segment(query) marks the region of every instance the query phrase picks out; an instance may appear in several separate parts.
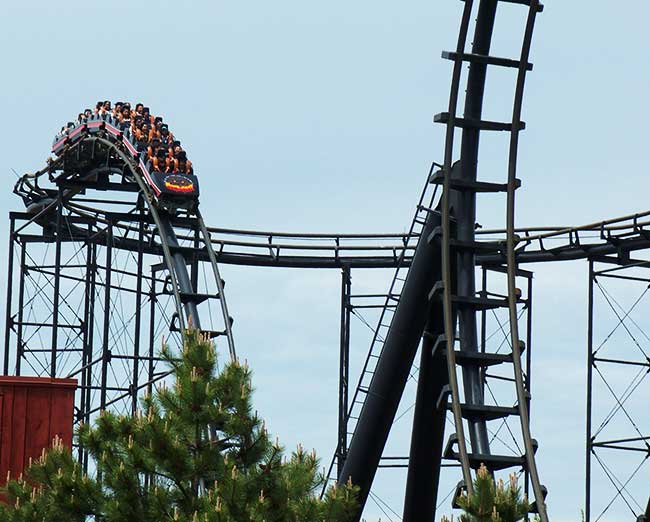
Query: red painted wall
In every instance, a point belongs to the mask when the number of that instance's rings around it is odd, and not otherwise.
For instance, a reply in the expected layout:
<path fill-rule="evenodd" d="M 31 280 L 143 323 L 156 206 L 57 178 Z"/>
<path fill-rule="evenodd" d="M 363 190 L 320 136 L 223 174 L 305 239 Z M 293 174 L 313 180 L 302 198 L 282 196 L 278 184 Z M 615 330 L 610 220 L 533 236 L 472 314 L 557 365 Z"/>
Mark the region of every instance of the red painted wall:
<path fill-rule="evenodd" d="M 5 484 L 9 469 L 12 477 L 17 477 L 29 463 L 30 456 L 34 459 L 40 457 L 43 448 L 51 446 L 52 439 L 58 435 L 68 447 L 72 446 L 74 395 L 77 383 L 76 379 L 58 379 L 31 377 L 14 377 L 0 376 L 0 484 Z"/>

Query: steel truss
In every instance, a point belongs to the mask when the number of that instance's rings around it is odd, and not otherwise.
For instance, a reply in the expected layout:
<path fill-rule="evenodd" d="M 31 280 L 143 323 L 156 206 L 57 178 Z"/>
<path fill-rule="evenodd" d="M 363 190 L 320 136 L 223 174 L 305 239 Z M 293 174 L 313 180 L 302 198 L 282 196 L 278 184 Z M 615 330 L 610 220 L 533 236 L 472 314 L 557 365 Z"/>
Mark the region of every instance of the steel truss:
<path fill-rule="evenodd" d="M 648 497 L 648 470 L 647 462 L 650 458 L 650 423 L 648 419 L 648 394 L 650 390 L 650 340 L 643 321 L 647 316 L 650 287 L 650 262 L 645 260 L 614 256 L 589 259 L 588 343 L 587 360 L 587 417 L 586 440 L 585 507 L 585 522 L 633 516 L 640 522 L 650 520 L 650 501 Z M 612 487 L 603 488 L 603 483 Z"/>
<path fill-rule="evenodd" d="M 138 398 L 170 373 L 158 354 L 163 340 L 172 347 L 179 347 L 181 329 L 176 298 L 169 271 L 160 243 L 160 229 L 154 226 L 139 197 L 134 202 L 121 199 L 101 199 L 101 206 L 123 207 L 118 211 L 102 211 L 101 216 L 81 213 L 73 206 L 64 203 L 60 193 L 45 220 L 35 220 L 34 213 L 10 212 L 9 276 L 7 289 L 5 347 L 3 365 L 4 374 L 77 378 L 80 383 L 75 406 L 75 422 L 89 422 L 101 409 L 110 408 L 123 413 L 133 413 L 138 406 Z M 184 224 L 186 234 L 176 247 L 187 264 L 192 288 L 196 289 L 192 295 L 182 294 L 183 304 L 191 298 L 198 304 L 206 303 L 202 319 L 202 330 L 213 337 L 225 336 L 224 325 L 209 303 L 221 299 L 215 283 L 210 277 L 211 263 L 204 254 L 199 221 L 188 218 Z"/>

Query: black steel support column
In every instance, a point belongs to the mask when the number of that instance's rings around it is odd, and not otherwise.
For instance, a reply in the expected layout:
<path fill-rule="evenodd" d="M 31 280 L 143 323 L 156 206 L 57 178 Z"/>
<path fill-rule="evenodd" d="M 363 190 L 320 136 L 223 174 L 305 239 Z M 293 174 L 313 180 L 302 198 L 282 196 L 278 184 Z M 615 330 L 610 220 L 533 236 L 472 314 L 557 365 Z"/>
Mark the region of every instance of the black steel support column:
<path fill-rule="evenodd" d="M 101 369 L 101 377 L 100 406 L 101 410 L 105 409 L 106 403 L 106 391 L 108 366 L 110 362 L 110 347 L 109 343 L 110 331 L 111 309 L 111 289 L 112 259 L 113 229 L 110 222 L 106 232 L 106 254 L 105 277 L 104 310 L 103 339 Z"/>
<path fill-rule="evenodd" d="M 6 307 L 5 336 L 5 346 L 3 370 L 3 375 L 8 375 L 9 371 L 11 326 L 11 314 L 13 295 L 13 277 L 14 255 L 15 229 L 15 221 L 13 217 L 10 217 L 10 227 L 8 257 L 8 269 Z"/>
<path fill-rule="evenodd" d="M 198 293 L 199 283 L 199 262 L 198 255 L 194 254 L 191 261 L 191 271 L 190 275 L 191 283 L 193 291 Z M 197 225 L 194 229 L 194 247 L 195 251 L 199 251 L 201 247 L 201 240 L 200 231 Z"/>
<path fill-rule="evenodd" d="M 594 304 L 594 285 L 595 281 L 594 266 L 594 262 L 590 258 L 588 272 L 588 322 L 587 345 L 587 390 L 586 413 L 586 433 L 585 456 L 585 522 L 590 522 L 591 518 L 591 458 L 593 445 L 592 428 L 592 406 L 593 372 L 594 359 L 593 350 L 593 326 Z"/>
<path fill-rule="evenodd" d="M 21 245 L 20 270 L 19 285 L 18 310 L 16 328 L 16 356 L 15 375 L 20 376 L 21 372 L 23 349 L 23 330 L 25 281 L 27 277 L 27 273 L 26 254 L 27 244 L 22 241 Z"/>
<path fill-rule="evenodd" d="M 53 311 L 51 343 L 50 377 L 56 377 L 56 369 L 58 342 L 58 332 L 60 292 L 60 279 L 61 249 L 62 217 L 63 209 L 61 192 L 59 191 L 58 195 L 56 221 L 55 263 L 54 269 L 53 298 Z"/>
<path fill-rule="evenodd" d="M 432 351 L 435 339 L 444 334 L 444 310 L 440 301 L 436 300 L 431 307 L 429 318 L 426 326 L 422 345 L 418 383 L 413 424 L 406 489 L 403 522 L 433 522 L 436 517 L 437 494 L 439 485 L 444 438 L 446 414 L 446 401 L 439 401 L 444 387 L 449 382 L 447 364 L 440 349 L 434 355 Z M 443 274 L 437 273 L 435 277 L 441 278 Z"/>
<path fill-rule="evenodd" d="M 428 237 L 441 222 L 440 215 L 431 213 L 424 226 L 385 340 L 384 346 L 374 372 L 349 448 L 347 458 L 338 479 L 340 485 L 350 480 L 360 488 L 359 500 L 360 505 L 356 520 L 360 518 L 364 506 L 409 375 L 428 315 L 429 305 L 429 294 L 441 269 L 440 247 L 436 241 L 429 245 Z"/>
<path fill-rule="evenodd" d="M 93 280 L 94 263 L 93 254 L 93 242 L 89 238 L 86 242 L 86 267 L 84 295 L 84 308 L 82 342 L 82 369 L 81 374 L 80 405 L 78 413 L 78 419 L 87 422 L 87 411 L 89 408 L 89 397 L 88 392 L 91 382 L 89 379 L 89 364 L 92 359 L 92 330 L 94 326 L 94 301 Z M 85 465 L 87 452 L 79 445 L 79 461 L 83 467 Z M 91 225 L 88 225 L 88 236 L 90 237 L 92 230 Z"/>
<path fill-rule="evenodd" d="M 589 258 L 589 287 L 588 306 L 586 428 L 585 440 L 585 522 L 602 518 L 616 500 L 620 500 L 635 514 L 637 522 L 645 522 L 649 514 L 650 503 L 643 508 L 641 500 L 645 503 L 648 495 L 647 486 L 636 475 L 648 458 L 648 443 L 650 436 L 639 421 L 647 416 L 647 403 L 637 396 L 635 401 L 628 401 L 632 393 L 650 373 L 650 361 L 630 325 L 634 326 L 645 337 L 641 324 L 632 318 L 632 312 L 641 313 L 638 306 L 644 298 L 647 307 L 647 296 L 650 291 L 650 261 L 618 255 L 609 257 Z M 605 286 L 608 282 L 613 285 L 630 284 L 639 285 L 641 294 L 630 306 L 624 306 L 614 298 Z M 626 472 L 627 480 L 621 477 L 622 470 L 618 465 L 615 473 L 605 460 L 624 464 L 626 459 L 617 460 L 613 450 L 643 457 L 638 466 Z M 612 488 L 612 497 L 609 502 L 600 495 L 594 495 L 595 472 L 602 470 Z M 617 320 L 616 326 L 604 337 L 599 310 L 599 302 L 611 309 Z M 630 423 L 634 432 L 627 438 L 619 429 L 627 424 L 619 422 L 605 432 L 605 428 L 620 411 Z M 613 381 L 622 386 L 624 377 L 621 372 L 624 368 L 635 369 L 636 373 L 623 392 L 612 385 Z M 628 339 L 631 352 L 626 352 L 624 340 L 611 334 L 620 328 Z M 634 403 L 640 410 L 632 414 L 630 402 Z M 607 402 L 603 403 L 600 394 L 606 390 Z M 610 393 L 615 401 L 615 406 L 610 407 Z M 635 494 L 628 490 L 628 486 L 635 486 Z M 608 264 L 608 268 L 600 268 L 598 264 Z M 608 383 L 608 370 L 613 380 Z M 609 512 L 609 518 L 616 516 Z"/>
<path fill-rule="evenodd" d="M 351 295 L 351 270 L 349 266 L 345 266 L 342 270 L 341 301 L 340 344 L 339 379 L 338 426 L 337 461 L 338 477 L 341 473 L 347 456 L 349 400 L 349 361 L 350 339 Z"/>
<path fill-rule="evenodd" d="M 464 119 L 481 121 L 487 69 L 487 63 L 472 62 L 469 67 L 464 113 Z M 475 241 L 476 206 L 476 194 L 468 191 L 459 191 L 453 211 L 457 226 L 457 237 L 460 241 L 471 242 Z M 497 0 L 481 0 L 478 11 L 472 49 L 472 53 L 479 55 L 489 55 L 491 39 L 496 15 Z M 479 128 L 465 128 L 462 133 L 461 156 L 461 179 L 475 181 L 477 177 L 479 142 Z M 458 292 L 460 296 L 471 297 L 475 296 L 475 255 L 471 250 L 458 253 L 458 266 L 457 270 Z M 468 308 L 463 308 L 458 312 L 459 324 L 459 335 L 463 350 L 478 351 L 476 316 L 476 311 Z M 466 401 L 472 404 L 484 404 L 484 387 L 478 368 L 463 368 L 463 384 Z M 484 421 L 473 421 L 469 420 L 469 435 L 473 453 L 490 454 L 488 431 Z"/>
<path fill-rule="evenodd" d="M 151 269 L 151 283 L 149 296 L 150 302 L 149 340 L 148 369 L 147 394 L 151 395 L 153 386 L 154 360 L 155 348 L 154 344 L 155 328 L 156 305 L 157 301 L 156 288 L 156 279 L 157 273 L 153 266 Z"/>
<path fill-rule="evenodd" d="M 132 391 L 132 414 L 135 414 L 138 406 L 138 389 L 139 381 L 140 359 L 141 328 L 142 304 L 142 284 L 144 276 L 143 270 L 144 254 L 144 213 L 142 209 L 140 211 L 140 218 L 138 233 L 138 239 L 139 245 L 137 259 L 137 278 L 136 285 L 135 308 L 134 345 L 132 379 L 131 385 Z"/>
<path fill-rule="evenodd" d="M 532 405 L 532 345 L 533 289 L 533 276 L 531 272 L 527 279 L 528 283 L 527 301 L 526 305 L 527 309 L 526 326 L 527 326 L 526 335 L 526 379 L 525 383 L 527 392 L 528 392 L 526 401 L 528 410 L 529 422 L 532 415 L 531 409 Z M 530 487 L 529 472 L 527 468 L 525 471 L 524 492 L 527 498 L 530 498 Z"/>

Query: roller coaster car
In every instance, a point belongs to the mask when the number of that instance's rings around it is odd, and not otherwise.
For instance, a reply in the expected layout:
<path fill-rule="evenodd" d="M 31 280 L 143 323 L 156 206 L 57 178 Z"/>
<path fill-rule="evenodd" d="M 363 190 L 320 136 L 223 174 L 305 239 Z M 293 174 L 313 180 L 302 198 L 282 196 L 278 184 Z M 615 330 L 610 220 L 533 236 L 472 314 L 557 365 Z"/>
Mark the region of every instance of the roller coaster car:
<path fill-rule="evenodd" d="M 177 208 L 183 208 L 190 209 L 195 206 L 199 195 L 199 190 L 198 177 L 182 173 L 163 173 L 151 171 L 150 165 L 146 165 L 143 170 L 145 181 L 151 186 L 152 190 L 156 196 L 159 206 L 171 210 Z"/>
<path fill-rule="evenodd" d="M 138 152 L 135 141 L 129 130 L 120 130 L 118 122 L 110 116 L 103 117 L 93 116 L 84 123 L 69 127 L 64 133 L 55 139 L 51 151 L 58 156 L 64 153 L 67 147 L 83 139 L 84 136 L 96 134 L 101 131 L 105 137 L 120 147 L 136 162 L 144 183 L 148 185 L 159 207 L 171 211 L 181 209 L 192 210 L 198 204 L 199 188 L 197 176 L 181 173 L 166 173 L 154 172 L 151 164 L 147 161 L 146 154 Z"/>

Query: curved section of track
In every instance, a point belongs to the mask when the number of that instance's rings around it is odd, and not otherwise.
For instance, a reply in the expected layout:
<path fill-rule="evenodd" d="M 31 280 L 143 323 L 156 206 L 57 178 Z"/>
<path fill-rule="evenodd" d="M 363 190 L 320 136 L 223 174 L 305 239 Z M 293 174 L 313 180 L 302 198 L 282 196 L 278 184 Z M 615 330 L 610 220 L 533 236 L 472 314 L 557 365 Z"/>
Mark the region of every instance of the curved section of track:
<path fill-rule="evenodd" d="M 159 205 L 161 193 L 154 180 L 146 162 L 146 154 L 137 152 L 135 141 L 128 130 L 123 133 L 118 127 L 118 123 L 110 116 L 93 116 L 83 123 L 70 127 L 64 136 L 55 142 L 53 148 L 60 156 L 36 174 L 24 176 L 16 185 L 15 192 L 20 195 L 28 208 L 36 213 L 35 221 L 41 213 L 45 219 L 53 192 L 40 187 L 38 183 L 40 177 L 47 173 L 51 182 L 64 188 L 57 197 L 64 199 L 63 204 L 74 202 L 74 196 L 86 189 L 97 188 L 107 190 L 97 183 L 99 169 L 104 169 L 107 179 L 114 175 L 121 175 L 121 182 L 112 184 L 113 189 L 139 192 L 153 223 L 157 229 L 164 263 L 168 270 L 180 329 L 184 330 L 190 326 L 201 329 L 201 323 L 197 306 L 201 299 L 190 280 L 185 256 L 176 236 L 173 224 L 177 218 L 176 214 Z M 232 326 L 219 269 L 210 234 L 203 221 L 197 202 L 186 207 L 187 214 L 195 219 L 202 236 L 204 253 L 208 257 L 213 271 L 223 318 L 224 330 L 221 334 L 226 336 L 230 357 L 235 360 L 236 354 Z M 91 151 L 84 172 L 56 174 L 66 163 L 66 158 L 80 157 Z M 99 145 L 107 150 L 107 155 L 120 160 L 120 168 L 107 168 L 94 160 L 95 145 Z"/>
<path fill-rule="evenodd" d="M 542 7 L 537 0 L 520 1 L 528 10 L 523 40 L 519 58 L 514 60 L 489 56 L 498 0 L 481 0 L 478 6 L 472 51 L 466 49 L 474 1 L 465 0 L 456 51 L 442 55 L 454 62 L 448 112 L 437 116 L 436 121 L 446 124 L 446 138 L 443 170 L 439 179 L 443 187 L 441 206 L 442 214 L 443 300 L 447 360 L 458 455 L 463 471 L 464 482 L 468 493 L 472 493 L 471 461 L 465 434 L 464 418 L 468 420 L 473 452 L 483 461 L 490 453 L 485 416 L 467 417 L 462 408 L 483 408 L 482 376 L 479 365 L 462 366 L 465 404 L 462 403 L 456 363 L 456 314 L 460 316 L 460 351 L 465 353 L 479 351 L 476 342 L 476 314 L 478 306 L 491 306 L 487 298 L 475 298 L 474 269 L 477 254 L 482 247 L 476 242 L 474 228 L 476 217 L 476 194 L 482 192 L 506 192 L 506 233 L 505 242 L 510 332 L 518 412 L 525 452 L 525 461 L 542 521 L 548 521 L 542 487 L 538 476 L 529 424 L 517 321 L 517 292 L 515 278 L 517 263 L 515 252 L 517 241 L 514 224 L 515 192 L 520 184 L 516 178 L 516 170 L 519 133 L 523 128 L 521 113 L 526 74 L 532 67 L 528 62 L 535 20 Z M 517 69 L 517 74 L 512 115 L 510 124 L 482 120 L 482 109 L 488 65 Z M 510 131 L 510 140 L 507 183 L 501 185 L 477 182 L 477 171 L 479 139 L 480 131 Z M 469 62 L 464 116 L 457 116 L 461 82 L 462 65 Z M 460 128 L 464 132 L 459 165 L 454 165 L 455 131 Z M 456 223 L 452 229 L 452 216 Z"/>

